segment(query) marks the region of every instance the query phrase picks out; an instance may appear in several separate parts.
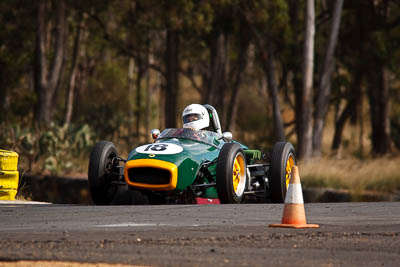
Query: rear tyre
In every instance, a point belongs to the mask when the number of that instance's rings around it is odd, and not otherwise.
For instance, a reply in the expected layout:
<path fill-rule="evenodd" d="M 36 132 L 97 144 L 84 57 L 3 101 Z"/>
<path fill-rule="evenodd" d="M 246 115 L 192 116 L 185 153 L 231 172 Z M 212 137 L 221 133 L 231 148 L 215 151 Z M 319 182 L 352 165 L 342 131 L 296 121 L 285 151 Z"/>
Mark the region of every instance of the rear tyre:
<path fill-rule="evenodd" d="M 283 203 L 285 198 L 291 175 L 292 167 L 297 164 L 294 147 L 290 142 L 279 142 L 274 145 L 272 152 L 270 168 L 269 175 L 269 179 L 271 194 L 271 201 L 274 203 Z"/>
<path fill-rule="evenodd" d="M 243 198 L 246 185 L 247 176 L 246 173 L 246 162 L 245 158 L 244 153 L 240 145 L 233 143 L 226 143 L 222 148 L 218 158 L 217 164 L 216 175 L 216 186 L 219 199 L 222 204 L 236 204 L 240 203 Z"/>
<path fill-rule="evenodd" d="M 113 200 L 117 192 L 117 185 L 113 185 L 112 182 L 114 177 L 111 172 L 113 171 L 113 161 L 117 156 L 117 151 L 113 143 L 105 141 L 102 141 L 95 144 L 90 156 L 88 171 L 88 176 L 89 188 L 93 202 L 97 205 L 109 205 Z"/>

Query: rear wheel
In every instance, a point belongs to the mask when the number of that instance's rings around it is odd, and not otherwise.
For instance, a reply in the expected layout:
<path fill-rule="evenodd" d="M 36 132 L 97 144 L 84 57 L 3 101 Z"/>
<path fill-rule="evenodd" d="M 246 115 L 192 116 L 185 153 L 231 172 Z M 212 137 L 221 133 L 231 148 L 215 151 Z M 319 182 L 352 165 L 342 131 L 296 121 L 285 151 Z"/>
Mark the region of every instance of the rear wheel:
<path fill-rule="evenodd" d="M 112 174 L 114 161 L 117 157 L 117 151 L 113 143 L 105 141 L 102 141 L 95 144 L 90 156 L 88 171 L 88 176 L 89 188 L 92 198 L 93 202 L 97 205 L 109 205 L 113 200 L 117 192 L 117 185 L 112 184 L 112 182 L 115 178 L 115 174 Z"/>
<path fill-rule="evenodd" d="M 221 203 L 225 204 L 229 203 L 234 204 L 240 203 L 243 197 L 246 186 L 246 162 L 244 154 L 242 149 L 240 145 L 233 143 L 226 143 L 222 148 L 218 159 L 216 173 L 216 184 L 218 196 Z"/>
<path fill-rule="evenodd" d="M 285 198 L 290 179 L 291 177 L 292 167 L 297 164 L 294 147 L 291 143 L 287 142 L 279 142 L 274 145 L 272 153 L 271 160 L 269 175 L 269 179 L 271 194 L 271 199 L 273 203 L 283 203 Z"/>

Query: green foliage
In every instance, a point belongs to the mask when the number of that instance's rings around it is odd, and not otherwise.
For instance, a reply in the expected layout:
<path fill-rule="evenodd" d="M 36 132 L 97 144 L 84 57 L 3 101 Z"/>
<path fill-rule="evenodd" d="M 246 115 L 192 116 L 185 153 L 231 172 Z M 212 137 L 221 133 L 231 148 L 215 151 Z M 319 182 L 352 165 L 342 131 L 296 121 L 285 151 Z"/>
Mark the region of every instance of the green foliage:
<path fill-rule="evenodd" d="M 127 80 L 127 76 L 124 71 L 123 66 L 109 63 L 109 64 L 98 67 L 94 76 L 89 80 L 88 87 L 89 87 L 85 94 L 84 99 L 91 99 L 78 108 L 77 113 L 86 115 L 80 117 L 81 123 L 88 124 L 94 129 L 96 129 L 96 134 L 101 138 L 111 137 L 119 128 L 124 121 L 126 117 L 130 114 L 131 104 L 134 100 L 135 95 L 128 91 Z"/>
<path fill-rule="evenodd" d="M 28 161 L 27 169 L 32 169 L 35 164 L 42 164 L 42 171 L 48 171 L 53 174 L 59 174 L 67 171 L 71 171 L 74 167 L 72 162 L 75 157 L 80 157 L 87 156 L 93 143 L 93 138 L 94 134 L 91 128 L 87 125 L 57 126 L 53 123 L 48 129 L 39 131 L 33 128 L 23 128 L 19 125 L 8 127 L 1 125 L 1 138 L 0 143 L 2 147 L 8 148 L 14 150 L 19 153 L 21 157 L 25 157 Z"/>
<path fill-rule="evenodd" d="M 34 32 L 32 10 L 35 4 L 31 2 L 23 3 L 20 1 L 0 1 L 0 76 L 0 103 L 3 103 L 8 94 L 13 94 L 16 88 L 24 87 L 24 78 L 23 74 L 29 70 L 29 64 L 32 59 L 32 55 L 34 40 Z M 14 115 L 13 111 L 15 111 L 14 107 L 6 104 L 0 107 L 0 120 L 5 119 Z M 13 109 L 12 111 L 8 109 Z"/>
<path fill-rule="evenodd" d="M 264 148 L 269 147 L 273 140 L 272 139 L 273 134 L 271 125 L 273 124 L 271 116 L 271 110 L 269 109 L 270 105 L 267 100 L 265 102 L 254 104 L 258 101 L 255 100 L 263 95 L 259 92 L 255 92 L 248 88 L 246 88 L 247 90 L 243 92 L 238 108 L 236 128 L 237 129 L 246 134 L 239 134 L 238 140 L 240 140 L 250 147 L 262 147 Z M 242 130 L 246 129 L 246 131 Z"/>
<path fill-rule="evenodd" d="M 61 171 L 72 170 L 73 166 L 71 159 L 74 157 L 80 157 L 82 154 L 87 155 L 92 144 L 91 140 L 93 133 L 87 125 L 69 127 L 65 126 L 59 127 L 52 125 L 49 129 L 41 134 L 39 140 L 39 155 L 43 155 L 45 158 L 44 165 L 44 169 L 48 170 L 52 173 L 60 173 Z"/>
<path fill-rule="evenodd" d="M 289 14 L 288 5 L 286 1 L 253 1 L 254 5 L 249 11 L 253 18 L 255 26 L 257 27 L 259 32 L 269 40 L 269 42 L 280 43 L 286 43 L 289 39 L 291 35 L 290 31 L 289 22 Z"/>

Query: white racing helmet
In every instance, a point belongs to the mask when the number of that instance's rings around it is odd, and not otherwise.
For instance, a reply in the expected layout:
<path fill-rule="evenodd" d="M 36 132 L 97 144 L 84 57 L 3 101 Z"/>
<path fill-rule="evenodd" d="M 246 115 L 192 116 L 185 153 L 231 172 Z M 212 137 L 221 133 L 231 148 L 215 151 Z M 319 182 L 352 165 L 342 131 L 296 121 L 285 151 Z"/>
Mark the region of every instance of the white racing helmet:
<path fill-rule="evenodd" d="M 191 104 L 184 109 L 182 116 L 183 124 L 183 128 L 191 128 L 195 130 L 200 130 L 205 128 L 209 126 L 210 120 L 209 115 L 207 110 L 203 105 L 197 104 Z"/>

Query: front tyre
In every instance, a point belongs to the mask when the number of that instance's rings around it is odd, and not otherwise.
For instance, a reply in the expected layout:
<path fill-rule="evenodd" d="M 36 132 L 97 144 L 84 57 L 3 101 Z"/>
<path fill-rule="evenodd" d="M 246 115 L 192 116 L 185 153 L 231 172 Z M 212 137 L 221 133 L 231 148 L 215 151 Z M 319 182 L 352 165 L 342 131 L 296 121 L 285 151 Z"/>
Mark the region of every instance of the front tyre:
<path fill-rule="evenodd" d="M 97 205 L 109 205 L 113 200 L 117 191 L 117 186 L 113 185 L 112 182 L 113 178 L 112 174 L 113 166 L 113 161 L 117 156 L 117 151 L 113 143 L 105 141 L 100 142 L 96 143 L 90 155 L 89 165 L 88 170 L 88 176 L 89 188 L 92 198 L 93 202 Z"/>
<path fill-rule="evenodd" d="M 270 168 L 269 175 L 269 179 L 271 194 L 271 199 L 273 203 L 283 203 L 285 198 L 290 179 L 293 166 L 297 164 L 294 147 L 290 142 L 279 142 L 274 145 L 272 152 Z"/>
<path fill-rule="evenodd" d="M 226 143 L 222 148 L 218 158 L 217 164 L 216 175 L 216 186 L 219 199 L 222 204 L 236 204 L 240 203 L 244 195 L 246 184 L 246 162 L 245 158 L 244 153 L 240 145 L 233 143 Z"/>

